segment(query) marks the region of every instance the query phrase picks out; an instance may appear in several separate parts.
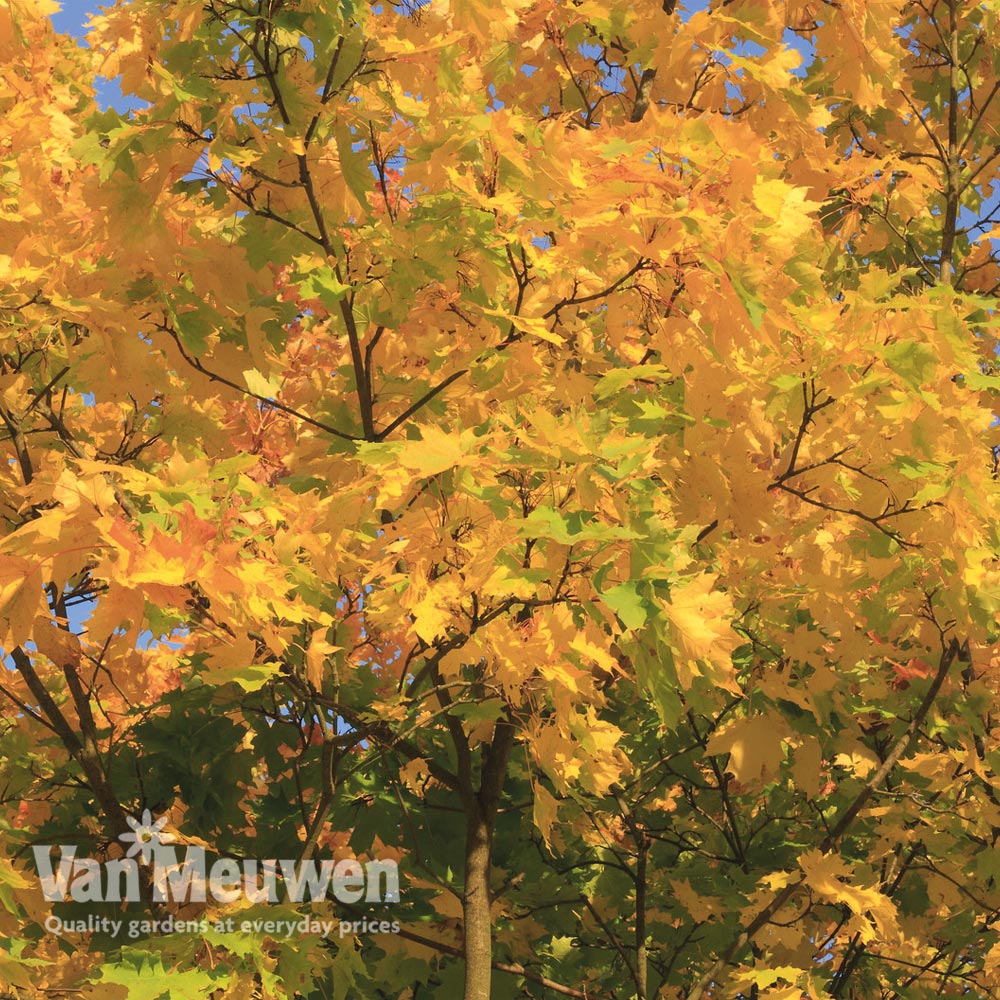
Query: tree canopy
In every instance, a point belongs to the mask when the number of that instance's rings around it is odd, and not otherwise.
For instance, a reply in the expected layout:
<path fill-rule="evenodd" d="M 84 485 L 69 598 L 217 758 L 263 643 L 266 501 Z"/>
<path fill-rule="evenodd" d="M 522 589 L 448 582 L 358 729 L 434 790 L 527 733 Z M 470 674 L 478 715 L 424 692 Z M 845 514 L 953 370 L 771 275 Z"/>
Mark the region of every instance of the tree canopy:
<path fill-rule="evenodd" d="M 959 0 L 665 0 L 118 0 L 91 21 L 86 48 L 52 29 L 53 0 L 0 0 L 0 649 L 0 984 L 8 997 L 550 1000 L 906 1000 L 995 997 L 1000 986 L 1000 602 L 996 298 L 1000 288 L 1000 2 Z M 147 856 L 150 839 L 233 866 L 273 858 L 303 867 L 397 862 L 400 896 L 320 892 L 317 899 L 253 900 L 254 875 L 229 895 L 159 899 Z M 82 889 L 98 867 L 138 853 L 142 897 L 126 903 Z M 85 856 L 50 899 L 37 860 Z M 98 79 L 118 79 L 137 110 L 100 109 Z M 144 919 L 118 934 L 108 921 Z"/>

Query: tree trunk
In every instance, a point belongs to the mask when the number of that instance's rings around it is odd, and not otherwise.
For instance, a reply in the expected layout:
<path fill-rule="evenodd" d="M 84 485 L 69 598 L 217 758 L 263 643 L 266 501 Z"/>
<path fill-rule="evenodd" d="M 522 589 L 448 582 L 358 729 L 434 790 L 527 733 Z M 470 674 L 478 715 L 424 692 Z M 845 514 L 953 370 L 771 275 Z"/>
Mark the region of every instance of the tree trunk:
<path fill-rule="evenodd" d="M 466 966 L 464 1000 L 490 1000 L 492 971 L 492 939 L 490 874 L 494 826 L 516 731 L 508 718 L 497 722 L 492 743 L 483 752 L 480 789 L 477 794 L 468 788 L 463 796 L 466 815 L 465 875 L 463 903 Z"/>
<path fill-rule="evenodd" d="M 468 818 L 465 858 L 465 884 L 463 902 L 466 970 L 464 1000 L 489 1000 L 491 992 L 492 958 L 491 894 L 489 881 L 492 840 L 492 824 L 478 807 Z"/>

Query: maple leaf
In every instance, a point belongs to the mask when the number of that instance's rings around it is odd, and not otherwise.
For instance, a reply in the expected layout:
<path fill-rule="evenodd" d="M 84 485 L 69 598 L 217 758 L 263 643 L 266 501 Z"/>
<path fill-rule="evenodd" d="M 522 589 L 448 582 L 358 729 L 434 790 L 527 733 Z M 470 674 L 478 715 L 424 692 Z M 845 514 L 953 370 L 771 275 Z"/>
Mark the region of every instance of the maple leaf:
<path fill-rule="evenodd" d="M 897 914 L 892 902 L 885 894 L 873 888 L 858 885 L 851 870 L 840 858 L 817 851 L 809 851 L 799 857 L 799 865 L 804 874 L 806 885 L 821 897 L 837 903 L 843 903 L 860 919 L 855 925 L 862 940 L 869 941 L 878 937 L 891 940 L 898 932 Z M 868 921 L 869 916 L 874 924 Z"/>
<path fill-rule="evenodd" d="M 713 590 L 716 578 L 709 574 L 704 574 L 672 589 L 669 600 L 664 604 L 663 612 L 671 625 L 671 633 L 677 644 L 677 663 L 678 675 L 684 687 L 690 687 L 694 676 L 705 675 L 721 686 L 736 690 L 731 655 L 741 642 L 730 624 L 734 613 L 731 597 L 724 592 Z"/>
<path fill-rule="evenodd" d="M 741 784 L 756 784 L 767 781 L 778 773 L 784 758 L 784 728 L 780 716 L 762 715 L 736 720 L 714 733 L 705 746 L 706 753 L 715 755 L 728 753 L 729 757 L 726 767 Z"/>
<path fill-rule="evenodd" d="M 41 567 L 20 556 L 0 556 L 0 616 L 7 623 L 2 646 L 9 649 L 20 645 L 30 636 L 36 613 L 42 601 L 41 578 Z"/>

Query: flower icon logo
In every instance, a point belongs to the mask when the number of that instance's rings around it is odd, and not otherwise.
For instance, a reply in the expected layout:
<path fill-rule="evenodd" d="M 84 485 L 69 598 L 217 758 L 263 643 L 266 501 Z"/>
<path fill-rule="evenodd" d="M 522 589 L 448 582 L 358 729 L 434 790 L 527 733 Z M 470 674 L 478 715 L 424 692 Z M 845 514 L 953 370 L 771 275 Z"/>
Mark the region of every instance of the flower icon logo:
<path fill-rule="evenodd" d="M 143 863 L 148 863 L 153 850 L 158 844 L 168 844 L 174 841 L 174 835 L 162 831 L 168 819 L 164 816 L 154 822 L 150 811 L 145 808 L 140 821 L 130 816 L 125 817 L 132 831 L 120 834 L 118 839 L 131 844 L 127 852 L 128 858 L 140 853 Z"/>

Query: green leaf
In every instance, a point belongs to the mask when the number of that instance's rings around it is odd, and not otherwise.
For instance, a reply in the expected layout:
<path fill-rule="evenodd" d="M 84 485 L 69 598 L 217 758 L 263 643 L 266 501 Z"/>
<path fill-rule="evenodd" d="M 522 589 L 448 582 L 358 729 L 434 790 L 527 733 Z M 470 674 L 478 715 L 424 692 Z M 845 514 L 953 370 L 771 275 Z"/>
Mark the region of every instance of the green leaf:
<path fill-rule="evenodd" d="M 311 269 L 306 278 L 300 284 L 301 292 L 305 298 L 318 298 L 328 307 L 334 306 L 350 292 L 352 286 L 343 284 L 336 278 L 332 269 L 327 265 L 318 265 Z"/>
<path fill-rule="evenodd" d="M 743 283 L 742 279 L 730 270 L 729 278 L 749 317 L 754 327 L 759 329 L 762 323 L 766 308 L 763 302 Z"/>
<path fill-rule="evenodd" d="M 203 682 L 211 685 L 220 686 L 231 683 L 237 683 L 246 692 L 258 691 L 275 678 L 276 672 L 266 665 L 250 664 L 245 667 L 237 668 L 223 668 L 205 671 L 199 675 Z"/>
<path fill-rule="evenodd" d="M 933 349 L 926 344 L 911 340 L 906 340 L 882 347 L 881 353 L 887 364 L 912 388 L 919 389 L 929 380 L 937 364 L 937 358 Z"/>
<path fill-rule="evenodd" d="M 626 628 L 634 630 L 643 627 L 649 616 L 649 606 L 639 592 L 638 585 L 633 582 L 628 582 L 616 586 L 602 593 L 602 600 L 622 621 Z"/>
<path fill-rule="evenodd" d="M 256 395 L 269 399 L 276 398 L 280 390 L 280 386 L 274 378 L 267 378 L 255 369 L 248 369 L 243 372 L 244 379 L 250 391 Z"/>
<path fill-rule="evenodd" d="M 159 955 L 126 948 L 119 963 L 104 963 L 94 984 L 123 986 L 129 1000 L 199 1000 L 219 988 L 221 975 L 229 979 L 229 973 L 220 966 L 218 971 L 195 969 L 165 969 Z"/>
<path fill-rule="evenodd" d="M 640 643 L 631 655 L 639 684 L 652 698 L 662 725 L 669 730 L 673 730 L 684 711 L 680 696 L 680 687 L 674 667 L 672 654 L 667 644 L 661 644 L 654 647 L 645 643 Z"/>
<path fill-rule="evenodd" d="M 202 355 L 207 349 L 209 337 L 213 331 L 214 327 L 208 316 L 201 310 L 197 309 L 173 315 L 173 325 L 182 344 L 188 351 L 196 355 Z"/>
<path fill-rule="evenodd" d="M 352 135 L 346 127 L 337 127 L 334 133 L 342 176 L 349 189 L 362 206 L 367 205 L 367 193 L 373 189 L 373 176 L 369 168 L 370 155 L 365 151 L 366 147 L 356 153 L 351 144 L 361 140 L 361 136 Z"/>
<path fill-rule="evenodd" d="M 578 511 L 567 517 L 550 507 L 538 507 L 525 518 L 521 530 L 522 537 L 549 538 L 562 544 L 573 545 L 585 540 L 600 541 L 633 538 L 635 533 L 623 527 L 603 524 L 595 519 L 584 519 L 590 516 Z"/>
<path fill-rule="evenodd" d="M 625 386 L 640 379 L 669 379 L 671 375 L 670 369 L 663 365 L 642 365 L 629 368 L 612 370 L 598 381 L 594 391 L 594 400 L 601 401 L 617 393 Z"/>
<path fill-rule="evenodd" d="M 627 141 L 621 138 L 614 138 L 602 146 L 600 151 L 602 156 L 607 159 L 614 159 L 622 156 L 631 154 L 635 147 L 635 143 Z"/>
<path fill-rule="evenodd" d="M 494 721 L 502 717 L 504 713 L 502 701 L 494 698 L 484 700 L 480 702 L 457 702 L 451 706 L 450 713 L 473 722 Z"/>

